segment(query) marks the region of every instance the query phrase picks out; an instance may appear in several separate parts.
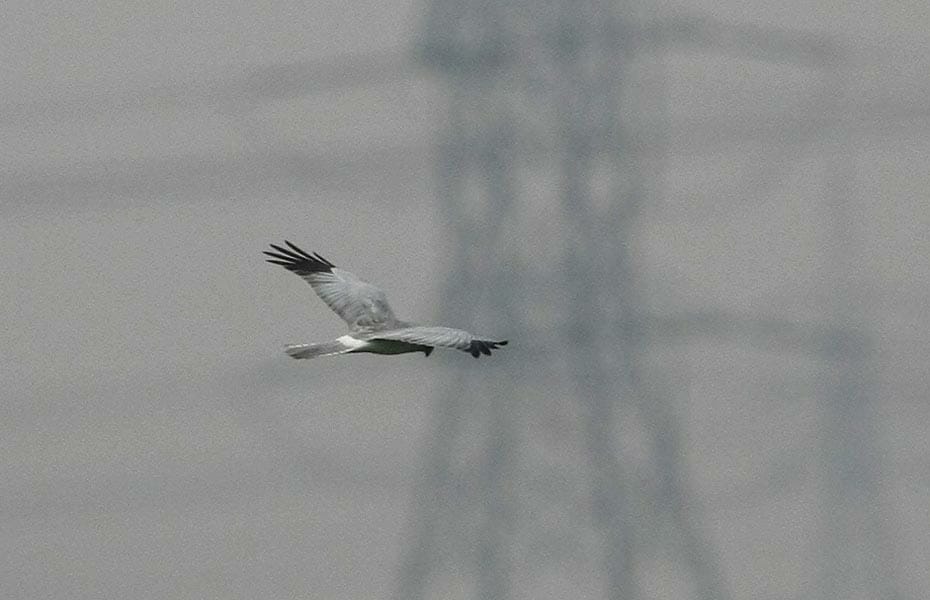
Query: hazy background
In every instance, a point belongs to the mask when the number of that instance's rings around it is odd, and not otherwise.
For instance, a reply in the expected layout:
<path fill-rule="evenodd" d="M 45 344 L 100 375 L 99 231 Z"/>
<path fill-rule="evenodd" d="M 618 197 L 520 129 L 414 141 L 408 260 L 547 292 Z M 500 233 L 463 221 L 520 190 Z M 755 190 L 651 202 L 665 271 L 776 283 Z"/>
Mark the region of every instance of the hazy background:
<path fill-rule="evenodd" d="M 930 17 L 925 2 L 702 3 L 496 2 L 32 2 L 9 0 L 0 10 L 0 598 L 480 598 L 923 599 L 930 591 L 929 315 Z M 281 346 L 342 335 L 343 326 L 297 277 L 264 262 L 260 251 L 287 238 L 384 287 L 401 318 L 467 327 L 511 340 L 511 346 L 479 362 L 462 353 L 290 361 Z"/>

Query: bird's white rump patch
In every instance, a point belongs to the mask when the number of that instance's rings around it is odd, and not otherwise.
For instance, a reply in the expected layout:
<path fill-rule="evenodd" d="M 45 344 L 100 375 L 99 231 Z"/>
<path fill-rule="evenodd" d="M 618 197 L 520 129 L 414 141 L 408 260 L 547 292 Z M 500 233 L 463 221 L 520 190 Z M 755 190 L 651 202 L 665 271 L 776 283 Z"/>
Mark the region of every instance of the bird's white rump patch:
<path fill-rule="evenodd" d="M 364 340 L 360 340 L 349 335 L 345 335 L 340 337 L 335 340 L 341 343 L 345 346 L 352 349 L 357 349 L 362 348 L 369 345 L 369 342 Z"/>

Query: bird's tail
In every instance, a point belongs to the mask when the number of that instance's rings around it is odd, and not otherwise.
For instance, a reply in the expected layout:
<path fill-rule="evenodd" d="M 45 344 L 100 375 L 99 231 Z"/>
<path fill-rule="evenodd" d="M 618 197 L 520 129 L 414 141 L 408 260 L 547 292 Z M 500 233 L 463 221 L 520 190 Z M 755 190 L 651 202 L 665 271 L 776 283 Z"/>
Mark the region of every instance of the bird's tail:
<path fill-rule="evenodd" d="M 304 344 L 294 344 L 285 346 L 285 352 L 294 359 L 307 359 L 325 356 L 343 354 L 352 350 L 352 347 L 348 346 L 337 340 L 327 342 Z"/>

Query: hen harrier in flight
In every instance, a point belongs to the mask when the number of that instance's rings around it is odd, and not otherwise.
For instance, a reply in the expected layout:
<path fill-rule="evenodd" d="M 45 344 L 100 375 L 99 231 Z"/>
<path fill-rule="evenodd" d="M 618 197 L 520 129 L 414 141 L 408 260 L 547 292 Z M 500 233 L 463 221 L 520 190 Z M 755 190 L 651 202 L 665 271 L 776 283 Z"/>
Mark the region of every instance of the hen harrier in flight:
<path fill-rule="evenodd" d="M 399 320 L 394 315 L 382 290 L 337 267 L 316 253 L 310 254 L 285 240 L 286 248 L 271 244 L 275 252 L 265 251 L 268 262 L 280 265 L 293 272 L 309 283 L 318 296 L 349 325 L 349 333 L 335 340 L 321 343 L 286 345 L 285 352 L 295 359 L 305 359 L 333 355 L 364 352 L 380 354 L 395 354 L 422 352 L 428 357 L 435 347 L 444 347 L 462 350 L 477 358 L 482 354 L 491 355 L 491 351 L 507 344 L 507 341 L 494 341 L 476 337 L 466 331 L 444 327 L 421 326 Z"/>

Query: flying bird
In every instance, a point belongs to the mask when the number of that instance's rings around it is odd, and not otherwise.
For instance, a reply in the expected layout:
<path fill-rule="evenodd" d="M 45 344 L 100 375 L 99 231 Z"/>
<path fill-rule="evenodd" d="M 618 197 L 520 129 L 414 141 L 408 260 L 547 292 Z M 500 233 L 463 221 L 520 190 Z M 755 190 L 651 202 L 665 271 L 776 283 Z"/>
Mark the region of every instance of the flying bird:
<path fill-rule="evenodd" d="M 422 326 L 397 319 L 387 301 L 385 293 L 377 287 L 336 266 L 316 253 L 308 253 L 286 240 L 286 248 L 270 243 L 274 252 L 264 251 L 270 263 L 281 265 L 304 279 L 324 302 L 349 325 L 349 333 L 334 340 L 320 343 L 294 344 L 285 346 L 286 353 L 297 360 L 351 353 L 399 354 L 422 351 L 428 357 L 435 347 L 453 348 L 467 352 L 477 359 L 482 354 L 491 355 L 491 351 L 507 344 L 507 340 L 497 341 L 475 336 L 464 330 L 434 326 Z"/>

